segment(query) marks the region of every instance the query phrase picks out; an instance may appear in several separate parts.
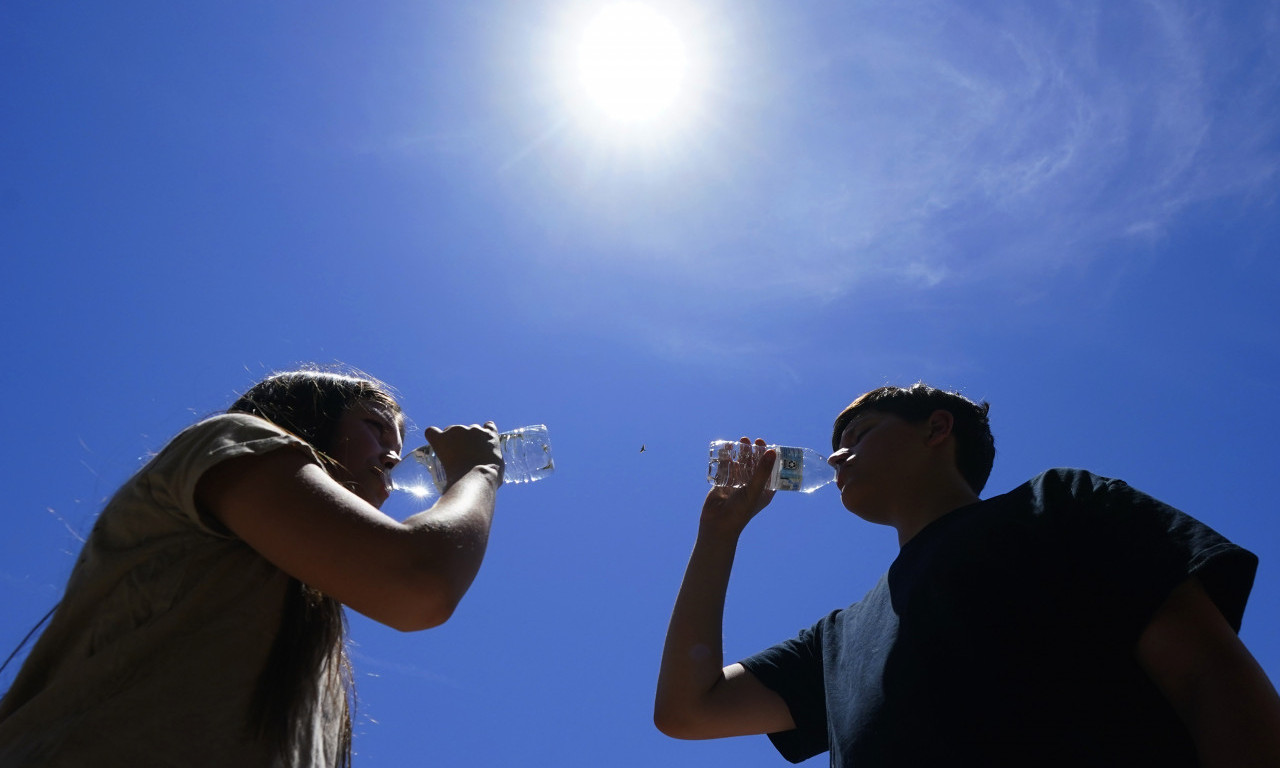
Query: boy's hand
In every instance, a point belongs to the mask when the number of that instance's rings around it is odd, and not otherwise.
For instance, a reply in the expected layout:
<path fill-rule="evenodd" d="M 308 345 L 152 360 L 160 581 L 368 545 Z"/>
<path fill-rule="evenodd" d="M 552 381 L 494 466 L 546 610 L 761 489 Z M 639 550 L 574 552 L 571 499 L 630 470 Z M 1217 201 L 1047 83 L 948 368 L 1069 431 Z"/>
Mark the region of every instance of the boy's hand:
<path fill-rule="evenodd" d="M 738 487 L 720 486 L 713 487 L 705 499 L 701 517 L 701 527 L 705 532 L 737 536 L 745 527 L 773 498 L 775 491 L 766 489 L 776 460 L 776 452 L 771 449 L 744 462 L 750 474 L 745 484 Z M 766 445 L 765 440 L 757 439 L 754 445 L 761 449 Z M 751 441 L 744 436 L 739 442 L 750 447 Z"/>

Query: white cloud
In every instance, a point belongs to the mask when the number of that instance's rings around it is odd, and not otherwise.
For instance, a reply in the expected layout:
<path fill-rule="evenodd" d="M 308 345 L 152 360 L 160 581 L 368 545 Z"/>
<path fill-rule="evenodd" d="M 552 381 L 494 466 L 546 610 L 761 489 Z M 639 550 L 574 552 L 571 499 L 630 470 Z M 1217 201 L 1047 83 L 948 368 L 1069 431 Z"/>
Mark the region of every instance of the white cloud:
<path fill-rule="evenodd" d="M 1275 50 L 1265 31 L 1275 27 L 1275 11 L 1259 19 L 1226 19 L 1186 4 L 1024 4 L 980 12 L 955 3 L 887 3 L 862 4 L 835 23 L 809 18 L 811 40 L 795 41 L 794 60 L 757 63 L 762 104 L 747 118 L 787 121 L 771 147 L 723 141 L 737 194 L 690 212 L 662 208 L 663 222 L 632 210 L 610 221 L 606 239 L 621 229 L 668 270 L 681 270 L 682 252 L 713 253 L 684 263 L 685 279 L 719 271 L 713 260 L 732 260 L 739 275 L 785 260 L 767 289 L 772 297 L 831 300 L 873 276 L 899 275 L 903 284 L 925 287 L 1005 275 L 1014 280 L 1079 261 L 1128 236 L 1155 237 L 1190 205 L 1227 196 L 1271 191 L 1277 175 Z M 1252 64 L 1239 51 L 1250 45 L 1261 47 Z M 761 285 L 744 279 L 737 287 L 749 293 Z M 732 137 L 731 119 L 722 128 Z"/>
<path fill-rule="evenodd" d="M 914 3 L 903 13 L 901 3 L 865 3 L 845 28 L 825 30 L 844 40 L 841 49 L 814 54 L 810 78 L 792 77 L 797 88 L 780 107 L 808 115 L 789 141 L 790 169 L 772 169 L 761 193 L 789 198 L 765 242 L 756 241 L 755 259 L 771 258 L 783 240 L 798 257 L 785 284 L 804 295 L 830 297 L 872 275 L 896 272 L 924 287 L 1003 274 L 1015 279 L 1083 259 L 1113 240 L 1162 232 L 1189 204 L 1242 193 L 1270 192 L 1277 175 L 1274 44 L 1258 36 L 1276 25 L 1274 10 L 1261 19 L 1218 19 L 1199 6 L 1155 1 L 1121 8 L 1106 4 L 1020 5 L 983 15 L 954 3 Z M 1250 45 L 1266 47 L 1254 63 L 1236 52 Z"/>
<path fill-rule="evenodd" d="M 566 273 L 633 293 L 640 286 L 671 286 L 662 312 L 645 312 L 644 332 L 659 355 L 734 358 L 755 354 L 697 329 L 702 311 L 744 303 L 803 309 L 866 296 L 898 306 L 908 294 L 977 285 L 1012 296 L 1043 296 L 1053 276 L 1138 243 L 1150 252 L 1190 206 L 1214 200 L 1270 201 L 1280 167 L 1277 8 L 1225 10 L 1182 2 L 1031 2 L 978 5 L 939 0 L 872 0 L 857 4 L 777 5 L 746 23 L 724 6 L 736 59 L 721 67 L 733 80 L 721 83 L 703 134 L 665 154 L 597 155 L 564 136 L 540 143 L 503 172 L 516 207 L 544 227 L 550 247 L 540 252 L 541 270 L 561 280 Z M 598 290 L 566 300 L 561 310 L 569 322 L 619 299 L 613 290 Z"/>

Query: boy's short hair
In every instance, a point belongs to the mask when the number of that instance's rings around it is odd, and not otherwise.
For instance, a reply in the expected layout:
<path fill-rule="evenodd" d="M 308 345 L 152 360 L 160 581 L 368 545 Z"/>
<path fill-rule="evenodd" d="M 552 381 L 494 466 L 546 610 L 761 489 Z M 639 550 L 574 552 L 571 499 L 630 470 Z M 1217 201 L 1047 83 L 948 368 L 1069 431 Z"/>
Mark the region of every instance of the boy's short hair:
<path fill-rule="evenodd" d="M 960 394 L 931 387 L 921 381 L 909 387 L 884 386 L 861 395 L 842 411 L 835 420 L 832 438 L 832 450 L 838 450 L 843 431 L 855 417 L 869 410 L 892 414 L 910 422 L 918 422 L 927 419 L 935 410 L 945 410 L 952 414 L 954 421 L 953 433 L 956 439 L 956 461 L 959 471 L 975 493 L 980 493 L 987 481 L 994 463 L 995 446 L 988 419 L 989 403 L 976 403 Z"/>

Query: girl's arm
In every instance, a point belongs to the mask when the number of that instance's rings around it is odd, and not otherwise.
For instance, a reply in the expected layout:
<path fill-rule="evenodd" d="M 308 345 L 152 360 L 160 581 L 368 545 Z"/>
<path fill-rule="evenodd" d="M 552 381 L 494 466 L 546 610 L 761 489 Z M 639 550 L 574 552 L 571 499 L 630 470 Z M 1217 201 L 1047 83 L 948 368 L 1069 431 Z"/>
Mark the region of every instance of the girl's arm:
<path fill-rule="evenodd" d="M 474 579 L 486 549 L 502 467 L 495 426 L 487 424 L 483 427 L 452 428 L 431 439 L 453 480 L 433 507 L 399 523 L 332 479 L 325 470 L 303 452 L 283 450 L 231 459 L 208 470 L 196 485 L 196 503 L 281 570 L 372 619 L 405 632 L 437 626 L 449 618 Z"/>

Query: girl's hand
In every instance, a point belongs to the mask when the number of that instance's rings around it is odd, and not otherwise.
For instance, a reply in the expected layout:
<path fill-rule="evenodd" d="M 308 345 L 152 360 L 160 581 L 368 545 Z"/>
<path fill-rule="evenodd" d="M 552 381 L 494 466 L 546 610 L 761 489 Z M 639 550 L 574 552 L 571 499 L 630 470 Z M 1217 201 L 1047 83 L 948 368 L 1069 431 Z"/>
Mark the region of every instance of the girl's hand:
<path fill-rule="evenodd" d="M 497 476 L 500 484 L 504 467 L 497 426 L 490 420 L 483 425 L 453 425 L 442 430 L 436 427 L 429 427 L 424 434 L 444 469 L 447 482 L 446 489 L 476 466 L 489 465 L 498 468 Z"/>

